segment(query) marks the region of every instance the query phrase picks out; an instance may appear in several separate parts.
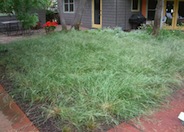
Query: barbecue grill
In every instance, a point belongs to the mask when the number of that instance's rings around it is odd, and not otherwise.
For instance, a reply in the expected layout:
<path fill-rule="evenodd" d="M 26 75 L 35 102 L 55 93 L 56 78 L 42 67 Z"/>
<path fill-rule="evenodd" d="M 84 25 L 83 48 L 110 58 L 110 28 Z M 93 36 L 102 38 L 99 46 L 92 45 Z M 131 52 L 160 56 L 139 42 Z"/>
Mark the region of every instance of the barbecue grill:
<path fill-rule="evenodd" d="M 142 24 L 146 22 L 146 18 L 141 14 L 134 14 L 129 18 L 129 22 L 132 26 L 132 29 L 136 29 Z"/>

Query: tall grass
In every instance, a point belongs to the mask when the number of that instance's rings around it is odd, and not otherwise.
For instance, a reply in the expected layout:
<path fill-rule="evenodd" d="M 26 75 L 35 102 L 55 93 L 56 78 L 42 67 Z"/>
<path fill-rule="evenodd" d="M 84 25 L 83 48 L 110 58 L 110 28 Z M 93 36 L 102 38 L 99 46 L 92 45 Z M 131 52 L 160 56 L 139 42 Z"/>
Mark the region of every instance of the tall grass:
<path fill-rule="evenodd" d="M 94 30 L 77 32 L 73 31 L 66 33 L 56 33 L 52 35 L 41 36 L 37 38 L 14 42 L 8 45 L 3 46 L 8 49 L 8 53 L 1 59 L 0 65 L 6 65 L 7 71 L 7 76 L 15 83 L 16 87 L 13 91 L 14 96 L 21 96 L 23 100 L 32 103 L 40 103 L 44 104 L 43 110 L 47 119 L 52 117 L 60 119 L 61 124 L 67 124 L 81 131 L 85 129 L 85 131 L 99 127 L 102 123 L 109 124 L 117 124 L 123 120 L 127 120 L 141 114 L 143 114 L 149 109 L 158 105 L 172 90 L 169 86 L 172 84 L 178 84 L 182 79 L 177 77 L 183 74 L 184 70 L 184 42 L 183 33 L 178 31 L 162 31 L 160 38 L 154 38 L 144 31 L 138 31 L 127 33 L 117 29 L 113 30 L 107 29 L 102 30 Z"/>

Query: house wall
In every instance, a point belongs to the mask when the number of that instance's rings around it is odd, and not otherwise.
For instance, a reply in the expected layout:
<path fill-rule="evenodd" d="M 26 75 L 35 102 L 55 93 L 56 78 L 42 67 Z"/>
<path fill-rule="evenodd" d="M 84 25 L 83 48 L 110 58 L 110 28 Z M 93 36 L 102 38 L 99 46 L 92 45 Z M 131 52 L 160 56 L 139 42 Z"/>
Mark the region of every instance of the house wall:
<path fill-rule="evenodd" d="M 82 19 L 82 26 L 84 27 L 91 28 L 92 24 L 92 1 L 91 0 L 87 0 L 86 6 Z"/>
<path fill-rule="evenodd" d="M 115 4 L 114 0 L 102 0 L 102 27 L 115 27 L 117 22 L 116 21 L 116 2 Z M 92 28 L 92 0 L 87 0 L 86 6 L 82 19 L 82 25 L 83 27 Z M 74 13 L 65 13 L 63 12 L 65 18 L 66 24 L 71 25 L 73 21 L 75 14 L 75 12 Z M 75 0 L 75 10 L 76 12 L 77 7 L 79 3 L 79 0 Z M 63 10 L 63 5 L 62 7 L 62 12 Z M 63 2 L 63 0 L 62 0 L 62 4 Z"/>
<path fill-rule="evenodd" d="M 81 25 L 84 27 L 91 28 L 92 22 L 92 17 L 91 13 L 92 15 L 91 9 L 92 5 L 90 4 L 92 4 L 91 0 L 87 0 L 86 4 L 86 8 L 85 8 L 81 22 Z M 65 19 L 65 21 L 67 25 L 71 25 L 73 22 L 75 15 L 75 13 L 79 4 L 79 0 L 75 0 L 74 3 L 75 1 L 75 6 L 74 13 L 64 13 L 63 6 L 64 5 L 60 6 L 62 7 L 63 14 Z M 62 5 L 63 4 L 63 0 L 62 1 Z"/>
<path fill-rule="evenodd" d="M 131 0 L 118 0 L 118 8 L 117 6 L 118 11 L 117 12 L 118 26 L 122 28 L 122 30 L 129 30 L 133 27 L 132 26 L 129 22 L 129 17 L 130 19 L 131 15 L 140 13 L 141 11 L 141 10 L 137 12 L 132 12 L 131 9 Z M 141 2 L 140 4 L 140 10 L 141 8 Z"/>
<path fill-rule="evenodd" d="M 117 26 L 116 13 L 116 3 L 115 1 L 117 0 L 102 0 L 102 27 L 115 27 Z"/>
<path fill-rule="evenodd" d="M 129 6 L 130 7 L 128 4 L 129 3 L 125 1 L 127 0 L 117 0 L 117 6 L 118 4 L 117 9 L 117 23 L 118 27 L 120 27 L 124 30 L 128 29 L 127 28 L 127 24 L 128 25 L 126 21 L 127 21 L 127 18 L 130 14 Z"/>
<path fill-rule="evenodd" d="M 45 23 L 46 23 L 46 10 L 40 10 L 36 11 L 38 15 L 39 21 L 42 25 Z"/>
<path fill-rule="evenodd" d="M 141 13 L 139 12 L 132 12 L 131 9 L 131 0 L 102 0 L 102 27 L 121 27 L 123 31 L 124 30 L 128 30 L 131 29 L 131 26 L 129 22 L 129 18 L 130 18 L 132 14 Z M 92 0 L 87 0 L 86 6 L 82 19 L 82 26 L 84 27 L 91 28 L 92 26 Z M 72 24 L 74 17 L 75 13 L 64 13 L 63 11 L 63 14 L 65 18 L 66 24 Z M 79 3 L 79 0 L 75 0 L 75 12 L 76 10 Z M 63 5 L 62 7 L 62 12 L 63 10 Z M 63 2 L 63 0 L 62 0 L 62 4 Z M 141 10 L 141 7 L 140 8 Z"/>
<path fill-rule="evenodd" d="M 63 5 L 63 1 L 65 0 L 60 0 L 62 1 L 62 5 L 58 5 L 61 6 L 61 10 L 63 11 L 63 16 L 65 19 L 66 24 L 68 25 L 72 24 L 74 18 L 75 12 L 74 13 L 64 13 Z M 74 0 L 75 4 L 75 9 L 74 9 L 76 12 L 76 9 L 78 5 L 78 0 Z"/>

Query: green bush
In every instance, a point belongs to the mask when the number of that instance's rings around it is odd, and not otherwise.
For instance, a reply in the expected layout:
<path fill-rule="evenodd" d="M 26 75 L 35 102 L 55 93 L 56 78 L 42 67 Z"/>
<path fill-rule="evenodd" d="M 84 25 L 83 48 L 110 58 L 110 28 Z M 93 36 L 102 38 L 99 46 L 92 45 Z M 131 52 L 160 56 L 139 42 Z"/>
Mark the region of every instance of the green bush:
<path fill-rule="evenodd" d="M 39 21 L 38 18 L 37 14 L 23 13 L 21 13 L 17 15 L 17 17 L 21 22 L 24 29 L 30 29 L 32 27 L 36 26 L 37 22 Z"/>
<path fill-rule="evenodd" d="M 138 28 L 141 30 L 143 30 L 150 34 L 151 34 L 153 29 L 153 25 L 151 24 L 143 24 Z"/>

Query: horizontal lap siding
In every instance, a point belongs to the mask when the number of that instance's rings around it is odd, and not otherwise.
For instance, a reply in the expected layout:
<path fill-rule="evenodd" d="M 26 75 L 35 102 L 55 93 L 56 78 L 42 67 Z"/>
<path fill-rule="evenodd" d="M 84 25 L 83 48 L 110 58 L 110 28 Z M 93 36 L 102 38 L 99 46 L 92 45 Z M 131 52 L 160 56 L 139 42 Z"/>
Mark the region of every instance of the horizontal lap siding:
<path fill-rule="evenodd" d="M 81 22 L 81 26 L 89 28 L 91 28 L 91 0 L 87 0 L 86 5 L 82 18 Z M 65 20 L 67 25 L 71 25 L 73 22 L 75 15 L 75 13 L 79 4 L 79 0 L 74 0 L 75 4 L 75 9 L 74 13 L 65 13 L 63 12 Z M 62 6 L 62 11 L 64 11 L 63 9 L 63 5 Z M 63 2 L 62 0 L 62 5 L 63 3 Z"/>
<path fill-rule="evenodd" d="M 118 13 L 117 11 L 118 26 L 120 27 L 124 30 L 128 30 L 131 29 L 131 25 L 129 23 L 129 18 L 130 18 L 132 14 L 131 9 L 131 0 L 118 0 Z"/>
<path fill-rule="evenodd" d="M 102 27 L 116 27 L 116 4 L 115 0 L 102 0 Z"/>
<path fill-rule="evenodd" d="M 131 0 L 117 0 L 117 6 L 116 5 L 116 0 L 102 0 L 102 27 L 116 27 L 116 26 L 120 27 L 124 30 L 126 30 L 131 29 L 131 25 L 129 23 L 129 19 L 133 13 L 132 11 L 131 13 Z M 86 27 L 91 28 L 92 24 L 92 0 L 87 0 L 85 11 L 84 11 L 82 19 L 82 26 Z M 75 13 L 69 13 L 64 13 L 64 17 L 65 17 L 66 24 L 72 24 L 72 23 L 74 19 Z M 76 12 L 77 7 L 79 3 L 79 0 L 75 0 L 75 12 Z M 62 12 L 63 10 L 63 5 L 62 7 Z M 115 8 L 117 7 L 117 9 Z"/>
<path fill-rule="evenodd" d="M 82 23 L 81 26 L 89 28 L 93 27 L 92 26 L 92 0 L 87 0 L 85 9 L 83 15 L 82 19 Z"/>
<path fill-rule="evenodd" d="M 65 0 L 62 0 L 62 3 L 61 8 L 63 12 L 63 15 L 65 19 L 65 21 L 67 25 L 71 25 L 74 19 L 76 9 L 77 9 L 78 4 L 78 0 L 74 0 L 75 4 L 74 2 L 75 9 L 74 7 L 74 12 L 72 13 L 65 13 L 63 8 L 64 8 L 63 2 L 64 3 L 63 1 Z"/>
<path fill-rule="evenodd" d="M 114 0 L 102 0 L 102 26 L 105 27 L 115 27 L 116 25 L 116 8 Z M 87 0 L 86 7 L 82 17 L 82 26 L 90 28 L 92 27 L 92 0 Z M 64 13 L 64 17 L 65 17 L 66 24 L 71 25 L 73 21 L 75 14 L 76 13 Z M 75 12 L 77 8 L 77 7 L 79 3 L 79 0 L 75 0 Z M 63 6 L 61 7 L 63 8 Z M 61 10 L 63 11 L 63 9 Z"/>

